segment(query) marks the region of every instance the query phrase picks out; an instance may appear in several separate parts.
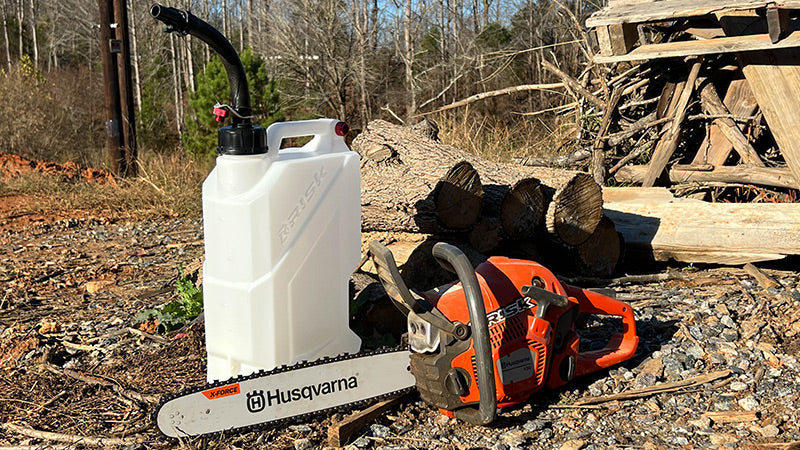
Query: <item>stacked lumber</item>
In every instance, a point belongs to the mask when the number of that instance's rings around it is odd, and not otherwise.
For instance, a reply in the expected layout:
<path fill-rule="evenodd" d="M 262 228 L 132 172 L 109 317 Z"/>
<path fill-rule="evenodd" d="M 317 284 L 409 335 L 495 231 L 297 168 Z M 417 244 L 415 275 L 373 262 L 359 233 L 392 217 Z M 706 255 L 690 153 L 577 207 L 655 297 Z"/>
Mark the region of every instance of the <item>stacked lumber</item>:
<path fill-rule="evenodd" d="M 430 250 L 435 242 L 446 241 L 459 246 L 476 264 L 490 255 L 503 255 L 533 260 L 577 273 L 593 276 L 608 276 L 617 268 L 621 254 L 621 244 L 612 222 L 602 219 L 602 192 L 590 175 L 571 171 L 547 169 L 489 161 L 459 149 L 440 143 L 415 127 L 402 127 L 382 121 L 373 121 L 353 142 L 352 147 L 362 158 L 362 232 L 398 233 L 403 238 L 394 239 L 384 233 L 385 243 L 393 251 L 407 282 L 416 288 L 428 289 L 450 279 L 452 275 L 440 271 L 430 255 Z"/>
<path fill-rule="evenodd" d="M 593 63 L 613 63 L 617 65 L 590 65 L 580 80 L 553 68 L 544 66 L 571 87 L 575 101 L 561 109 L 562 114 L 573 113 L 584 128 L 575 152 L 555 158 L 519 158 L 522 164 L 555 165 L 587 169 L 599 184 L 626 183 L 643 185 L 690 186 L 698 198 L 715 198 L 727 189 L 754 186 L 757 191 L 786 194 L 795 199 L 800 183 L 800 98 L 796 93 L 800 85 L 800 25 L 795 16 L 800 15 L 800 1 L 775 3 L 752 0 L 699 0 L 610 0 L 608 5 L 586 21 L 598 43 Z"/>

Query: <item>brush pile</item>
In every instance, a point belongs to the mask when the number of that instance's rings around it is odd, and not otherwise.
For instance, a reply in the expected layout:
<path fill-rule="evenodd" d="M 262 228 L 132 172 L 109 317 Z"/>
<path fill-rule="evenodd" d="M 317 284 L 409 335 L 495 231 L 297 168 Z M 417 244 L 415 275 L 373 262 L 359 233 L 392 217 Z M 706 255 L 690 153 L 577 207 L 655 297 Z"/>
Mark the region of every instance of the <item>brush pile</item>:
<path fill-rule="evenodd" d="M 572 138 L 576 151 L 553 158 L 522 157 L 515 160 L 524 165 L 587 169 L 599 184 L 628 183 L 648 187 L 656 185 L 678 185 L 678 191 L 690 192 L 697 198 L 716 200 L 719 196 L 740 201 L 796 201 L 800 177 L 800 120 L 796 81 L 800 75 L 800 53 L 794 48 L 781 48 L 790 37 L 771 48 L 728 54 L 762 35 L 736 34 L 736 25 L 721 14 L 709 25 L 709 15 L 663 23 L 649 16 L 649 9 L 670 1 L 652 3 L 639 1 L 635 6 L 615 2 L 588 21 L 602 43 L 601 35 L 610 33 L 613 45 L 616 30 L 625 46 L 606 49 L 595 56 L 594 60 L 613 64 L 592 64 L 578 77 L 571 77 L 553 67 L 545 67 L 562 79 L 575 100 L 560 109 L 562 115 L 572 114 L 579 131 Z M 766 26 L 763 16 L 753 15 L 748 30 Z"/>

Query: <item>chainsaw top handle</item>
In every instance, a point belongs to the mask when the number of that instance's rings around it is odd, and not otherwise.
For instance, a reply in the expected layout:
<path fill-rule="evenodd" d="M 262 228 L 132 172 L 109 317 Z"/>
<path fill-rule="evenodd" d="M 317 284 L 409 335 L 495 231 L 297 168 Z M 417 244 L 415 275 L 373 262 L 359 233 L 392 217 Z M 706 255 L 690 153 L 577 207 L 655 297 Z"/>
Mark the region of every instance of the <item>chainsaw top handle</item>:
<path fill-rule="evenodd" d="M 485 425 L 490 423 L 495 419 L 497 406 L 495 377 L 488 323 L 483 297 L 477 277 L 471 264 L 463 252 L 453 245 L 440 242 L 434 245 L 432 253 L 437 262 L 447 270 L 456 274 L 461 282 L 469 313 L 471 333 L 475 354 L 477 370 L 477 380 L 479 388 L 479 408 L 469 407 L 454 410 L 455 417 L 475 425 Z"/>

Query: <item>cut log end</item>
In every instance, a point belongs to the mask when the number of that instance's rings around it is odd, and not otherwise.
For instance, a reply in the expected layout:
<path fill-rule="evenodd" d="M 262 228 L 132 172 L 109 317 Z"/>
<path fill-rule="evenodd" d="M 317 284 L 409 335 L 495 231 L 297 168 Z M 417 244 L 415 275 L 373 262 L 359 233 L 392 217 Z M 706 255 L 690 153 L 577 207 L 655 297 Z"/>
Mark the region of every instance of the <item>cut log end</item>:
<path fill-rule="evenodd" d="M 620 237 L 617 232 L 614 223 L 607 217 L 603 216 L 594 231 L 589 238 L 577 247 L 576 251 L 580 267 L 587 274 L 591 276 L 602 277 L 610 277 L 615 271 L 620 261 L 622 252 L 622 246 Z"/>
<path fill-rule="evenodd" d="M 497 247 L 500 242 L 501 226 L 500 221 L 496 218 L 486 217 L 482 217 L 475 225 L 469 234 L 469 241 L 471 246 L 478 252 L 485 253 Z"/>
<path fill-rule="evenodd" d="M 480 213 L 483 191 L 479 175 L 472 165 L 465 161 L 461 161 L 451 168 L 439 182 L 434 194 L 437 215 L 441 224 L 444 228 L 457 230 L 469 228 L 477 221 Z"/>
<path fill-rule="evenodd" d="M 504 232 L 509 238 L 516 239 L 531 238 L 534 234 L 536 229 L 543 223 L 546 210 L 545 198 L 540 181 L 535 178 L 526 178 L 516 183 L 509 191 L 502 201 L 500 217 Z"/>
<path fill-rule="evenodd" d="M 564 186 L 557 190 L 548 209 L 546 217 L 546 224 L 548 232 L 558 240 L 566 244 L 576 246 L 587 240 L 594 231 L 602 216 L 602 190 L 590 175 L 583 173 L 574 175 Z"/>

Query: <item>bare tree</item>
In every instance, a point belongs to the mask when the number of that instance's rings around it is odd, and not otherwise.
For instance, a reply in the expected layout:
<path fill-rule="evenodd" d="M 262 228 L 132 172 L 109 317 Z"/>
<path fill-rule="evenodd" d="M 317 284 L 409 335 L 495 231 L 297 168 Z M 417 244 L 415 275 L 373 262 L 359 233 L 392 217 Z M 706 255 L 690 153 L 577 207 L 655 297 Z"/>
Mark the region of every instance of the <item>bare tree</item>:
<path fill-rule="evenodd" d="M 2 14 L 2 22 L 5 52 L 6 59 L 7 65 L 9 72 L 11 69 L 11 63 L 10 48 L 7 26 L 7 17 L 6 0 L 0 0 L 0 14 Z"/>
<path fill-rule="evenodd" d="M 37 10 L 35 0 L 29 0 L 30 14 L 30 24 L 32 40 L 33 50 L 33 58 L 34 68 L 38 70 L 39 53 L 38 48 L 37 32 L 36 28 L 37 24 Z"/>
<path fill-rule="evenodd" d="M 18 0 L 17 5 L 18 36 L 19 46 L 19 57 L 21 58 L 24 53 L 23 44 L 23 34 L 24 12 L 24 0 Z"/>
<path fill-rule="evenodd" d="M 365 127 L 369 119 L 369 114 L 366 67 L 366 63 L 367 57 L 366 53 L 370 47 L 368 44 L 371 34 L 369 27 L 369 17 L 367 14 L 367 0 L 353 0 L 350 9 L 350 19 L 356 35 L 356 46 L 358 54 L 358 85 L 360 94 L 359 109 L 359 114 L 362 126 Z"/>
<path fill-rule="evenodd" d="M 180 64 L 178 64 L 179 53 L 178 55 L 179 48 L 175 45 L 173 33 L 169 33 L 169 41 L 172 67 L 173 77 L 174 96 L 176 119 L 176 127 L 179 137 L 182 137 L 183 114 L 183 92 L 180 80 Z"/>
<path fill-rule="evenodd" d="M 403 19 L 404 41 L 404 55 L 403 60 L 405 67 L 405 73 L 406 87 L 408 95 L 408 101 L 406 109 L 406 116 L 410 118 L 416 113 L 416 91 L 413 73 L 414 55 L 414 47 L 412 37 L 412 0 L 406 0 L 405 5 Z"/>
<path fill-rule="evenodd" d="M 340 2 L 336 0 L 281 0 L 274 3 L 275 7 L 270 9 L 270 29 L 268 47 L 271 51 L 270 57 L 275 61 L 283 76 L 308 89 L 308 97 L 304 100 L 318 100 L 334 114 L 343 119 L 347 119 L 348 89 L 353 70 L 351 63 L 353 56 L 354 39 L 347 26 L 347 18 Z"/>

